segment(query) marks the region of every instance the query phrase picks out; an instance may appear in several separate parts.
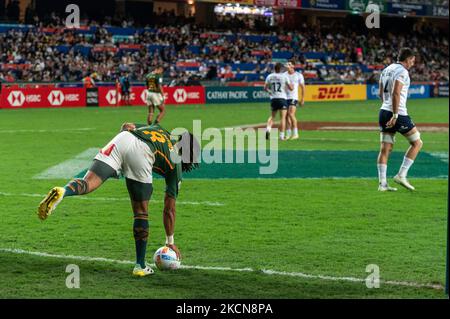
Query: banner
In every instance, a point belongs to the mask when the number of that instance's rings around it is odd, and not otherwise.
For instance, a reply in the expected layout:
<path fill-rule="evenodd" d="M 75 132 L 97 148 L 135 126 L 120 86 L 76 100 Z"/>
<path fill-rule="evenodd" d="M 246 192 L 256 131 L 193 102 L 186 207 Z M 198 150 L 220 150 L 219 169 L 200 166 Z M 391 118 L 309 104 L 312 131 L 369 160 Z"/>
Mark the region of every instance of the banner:
<path fill-rule="evenodd" d="M 269 102 L 270 98 L 268 92 L 264 91 L 263 87 L 206 87 L 206 103 L 239 103 L 262 102 Z"/>
<path fill-rule="evenodd" d="M 28 108 L 51 107 L 80 107 L 86 105 L 86 93 L 85 89 L 75 88 L 53 88 L 49 87 L 35 88 L 8 88 L 4 87 L 1 93 L 0 100 L 0 108 Z"/>
<path fill-rule="evenodd" d="M 354 85 L 307 85 L 305 91 L 305 101 L 339 101 L 362 100 L 366 100 L 367 98 L 366 85 L 361 85 L 358 84 Z"/>
<path fill-rule="evenodd" d="M 432 6 L 432 11 L 430 15 L 440 17 L 449 17 L 449 8 L 448 6 L 434 5 L 436 6 Z"/>
<path fill-rule="evenodd" d="M 220 3 L 225 4 L 229 3 L 234 4 L 253 5 L 253 0 L 196 0 L 196 2 L 205 2 Z"/>
<path fill-rule="evenodd" d="M 287 8 L 300 8 L 301 6 L 301 0 L 254 0 L 254 4 L 258 6 L 274 7 Z"/>
<path fill-rule="evenodd" d="M 99 106 L 98 95 L 98 88 L 86 88 L 86 104 L 88 107 L 93 106 Z"/>
<path fill-rule="evenodd" d="M 368 13 L 373 11 L 380 12 L 384 12 L 386 8 L 385 7 L 385 1 L 383 0 L 347 0 L 347 4 L 346 9 L 353 12 L 354 13 Z"/>
<path fill-rule="evenodd" d="M 427 98 L 431 97 L 431 92 L 430 85 L 411 84 L 408 93 L 408 98 L 412 99 Z M 367 85 L 367 98 L 368 100 L 373 99 L 379 99 L 378 92 L 378 85 Z"/>
<path fill-rule="evenodd" d="M 321 9 L 332 10 L 345 10 L 346 6 L 346 0 L 303 0 L 301 4 L 303 8 Z"/>
<path fill-rule="evenodd" d="M 400 15 L 407 16 L 423 16 L 427 15 L 427 11 L 428 6 L 422 4 L 412 3 L 394 3 L 391 2 L 387 3 L 387 13 Z"/>
<path fill-rule="evenodd" d="M 165 98 L 165 104 L 173 105 L 192 104 L 205 104 L 206 100 L 205 95 L 205 88 L 200 86 L 189 86 L 185 87 L 163 87 Z M 98 88 L 98 98 L 99 106 L 118 106 L 125 105 L 121 93 L 117 91 L 115 87 L 111 86 Z M 131 105 L 146 105 L 146 101 L 148 93 L 145 87 L 141 86 L 132 86 L 130 90 L 129 103 Z"/>
<path fill-rule="evenodd" d="M 449 97 L 449 83 L 439 83 L 435 85 L 434 84 L 433 90 L 430 94 L 434 97 Z"/>

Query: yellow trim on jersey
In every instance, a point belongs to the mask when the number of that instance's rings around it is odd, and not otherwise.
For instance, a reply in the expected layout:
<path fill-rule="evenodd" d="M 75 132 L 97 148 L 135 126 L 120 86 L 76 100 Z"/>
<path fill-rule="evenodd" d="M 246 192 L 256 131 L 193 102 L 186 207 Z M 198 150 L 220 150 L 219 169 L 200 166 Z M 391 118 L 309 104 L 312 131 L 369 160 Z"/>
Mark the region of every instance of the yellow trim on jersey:
<path fill-rule="evenodd" d="M 168 165 L 169 165 L 170 169 L 173 169 L 174 168 L 169 160 L 163 153 L 158 150 L 157 151 L 156 149 L 155 154 L 159 154 L 160 155 L 164 158 Z"/>

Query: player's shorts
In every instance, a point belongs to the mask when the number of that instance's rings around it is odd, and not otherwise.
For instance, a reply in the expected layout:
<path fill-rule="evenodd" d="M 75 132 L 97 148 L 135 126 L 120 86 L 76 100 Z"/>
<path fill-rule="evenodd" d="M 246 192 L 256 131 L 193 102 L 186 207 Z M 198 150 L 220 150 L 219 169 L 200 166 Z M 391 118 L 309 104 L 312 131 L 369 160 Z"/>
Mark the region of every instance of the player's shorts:
<path fill-rule="evenodd" d="M 143 183 L 152 183 L 152 167 L 155 160 L 154 155 L 149 146 L 144 142 L 129 132 L 124 132 L 118 133 L 95 157 L 96 160 L 103 162 L 115 170 L 118 176 L 121 174 L 129 179 Z"/>
<path fill-rule="evenodd" d="M 288 107 L 287 101 L 286 99 L 278 98 L 273 98 L 275 99 L 271 99 L 271 110 L 273 111 L 282 110 L 286 110 Z"/>
<path fill-rule="evenodd" d="M 161 95 L 163 94 L 148 91 L 147 98 L 147 105 L 159 106 L 163 103 L 164 97 Z"/>
<path fill-rule="evenodd" d="M 386 125 L 392 117 L 393 116 L 393 112 L 385 110 L 380 110 L 379 115 L 379 121 L 380 131 L 386 133 L 394 133 L 398 132 L 402 134 L 406 134 L 407 133 L 415 127 L 415 125 L 411 119 L 410 116 L 398 115 L 398 118 L 394 127 L 390 128 L 387 128 Z"/>
<path fill-rule="evenodd" d="M 287 99 L 288 108 L 289 107 L 297 107 L 298 105 L 298 100 L 294 99 Z"/>

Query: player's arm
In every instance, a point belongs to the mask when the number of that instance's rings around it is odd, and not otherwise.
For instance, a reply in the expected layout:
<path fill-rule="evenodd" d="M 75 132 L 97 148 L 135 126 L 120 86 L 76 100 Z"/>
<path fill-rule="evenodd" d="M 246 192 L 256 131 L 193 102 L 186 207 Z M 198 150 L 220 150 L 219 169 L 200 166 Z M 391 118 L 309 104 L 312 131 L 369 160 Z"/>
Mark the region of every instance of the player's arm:
<path fill-rule="evenodd" d="M 379 92 L 378 94 L 380 98 L 382 103 L 384 102 L 383 97 L 383 91 L 384 91 L 382 79 L 380 76 L 379 85 Z"/>
<path fill-rule="evenodd" d="M 304 79 L 301 79 L 299 83 L 300 93 L 300 105 L 303 106 L 304 104 L 305 87 L 305 84 Z"/>
<path fill-rule="evenodd" d="M 267 82 L 265 82 L 264 89 L 266 91 L 270 93 L 271 92 L 269 83 Z"/>
<path fill-rule="evenodd" d="M 286 85 L 289 91 L 293 91 L 294 89 L 294 84 L 290 81 L 288 77 L 287 76 L 285 77 L 286 81 Z"/>
<path fill-rule="evenodd" d="M 181 255 L 177 247 L 174 242 L 175 221 L 176 217 L 176 199 L 167 193 L 166 192 L 164 202 L 163 217 L 163 221 L 165 229 L 166 235 L 166 245 L 172 249 L 176 252 L 179 258 L 181 258 Z"/>
<path fill-rule="evenodd" d="M 146 126 L 149 126 L 146 124 L 140 124 L 127 122 L 123 124 L 122 125 L 120 131 L 132 131 L 139 128 Z"/>
<path fill-rule="evenodd" d="M 394 87 L 392 95 L 392 101 L 393 115 L 391 119 L 386 125 L 387 127 L 391 127 L 395 126 L 398 116 L 399 109 L 400 97 L 401 91 L 403 87 L 403 83 L 401 81 L 397 80 L 394 83 Z"/>
<path fill-rule="evenodd" d="M 165 229 L 166 235 L 166 245 L 175 251 L 181 259 L 181 255 L 179 251 L 174 242 L 174 236 L 176 213 L 176 198 L 178 194 L 179 183 L 179 179 L 177 177 L 177 167 L 165 176 L 166 184 L 166 189 L 164 201 L 163 217 L 163 221 Z"/>

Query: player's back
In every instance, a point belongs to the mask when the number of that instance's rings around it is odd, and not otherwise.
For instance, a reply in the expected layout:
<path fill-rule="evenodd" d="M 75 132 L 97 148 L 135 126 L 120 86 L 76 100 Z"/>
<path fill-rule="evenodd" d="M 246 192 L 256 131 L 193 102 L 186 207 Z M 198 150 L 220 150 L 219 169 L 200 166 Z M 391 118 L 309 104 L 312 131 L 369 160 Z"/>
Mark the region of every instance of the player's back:
<path fill-rule="evenodd" d="M 129 132 L 131 133 L 148 144 L 153 152 L 155 156 L 155 162 L 153 165 L 153 167 L 158 174 L 165 176 L 167 172 L 172 170 L 177 166 L 174 160 L 176 155 L 174 150 L 173 143 L 174 142 L 171 138 L 170 133 L 164 129 L 159 125 L 150 125 L 148 126 L 139 126 L 134 130 Z"/>
<path fill-rule="evenodd" d="M 399 109 L 399 115 L 407 115 L 406 105 L 410 83 L 410 79 L 408 70 L 400 63 L 393 63 L 384 69 L 381 74 L 379 83 L 382 89 L 383 99 L 383 103 L 381 109 L 389 111 L 393 111 L 393 94 L 395 82 L 398 81 L 403 84 L 400 94 Z"/>
<path fill-rule="evenodd" d="M 269 86 L 270 90 L 270 98 L 273 99 L 287 99 L 287 83 L 289 83 L 289 81 L 286 75 L 282 73 L 270 73 L 266 79 L 266 84 Z"/>

